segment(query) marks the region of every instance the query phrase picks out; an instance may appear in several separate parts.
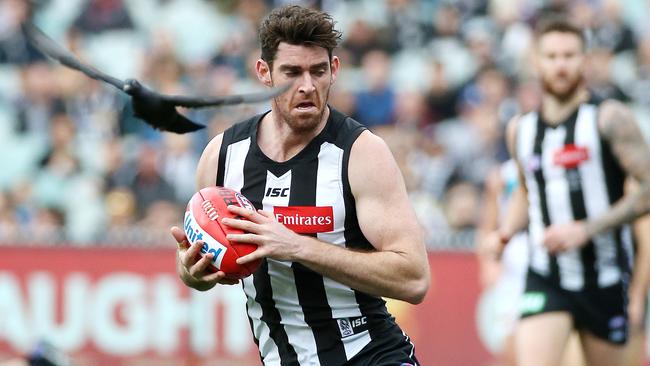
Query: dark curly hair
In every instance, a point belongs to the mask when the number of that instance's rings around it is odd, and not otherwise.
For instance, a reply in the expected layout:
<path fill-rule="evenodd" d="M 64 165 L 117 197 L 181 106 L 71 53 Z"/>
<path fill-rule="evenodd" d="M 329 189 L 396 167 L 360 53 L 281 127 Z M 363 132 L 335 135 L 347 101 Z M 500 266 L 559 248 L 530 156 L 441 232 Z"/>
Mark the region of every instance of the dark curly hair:
<path fill-rule="evenodd" d="M 331 60 L 332 53 L 341 38 L 341 32 L 334 28 L 335 23 L 329 14 L 319 11 L 295 5 L 291 5 L 275 9 L 263 20 L 259 28 L 259 37 L 261 48 L 261 58 L 268 63 L 271 69 L 279 45 L 282 41 L 292 45 L 306 45 L 322 47 L 326 49 Z"/>

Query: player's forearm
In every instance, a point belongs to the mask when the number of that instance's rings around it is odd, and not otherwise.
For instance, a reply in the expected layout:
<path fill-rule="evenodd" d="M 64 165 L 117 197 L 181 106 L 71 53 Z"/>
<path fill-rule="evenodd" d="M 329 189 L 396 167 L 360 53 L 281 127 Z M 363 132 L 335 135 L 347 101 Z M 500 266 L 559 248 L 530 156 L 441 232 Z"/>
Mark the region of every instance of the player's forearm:
<path fill-rule="evenodd" d="M 590 238 L 596 235 L 624 224 L 629 223 L 645 214 L 650 213 L 650 182 L 642 182 L 636 191 L 626 194 L 606 213 L 592 220 L 584 222 L 587 233 Z"/>
<path fill-rule="evenodd" d="M 630 285 L 630 293 L 635 293 L 639 296 L 645 297 L 650 285 L 650 215 L 646 215 L 634 221 L 634 228 L 637 240 L 637 247 L 638 249 L 635 257 L 635 261 L 632 279 Z"/>
<path fill-rule="evenodd" d="M 414 258 L 412 254 L 387 251 L 363 251 L 351 250 L 320 241 L 311 237 L 301 236 L 302 243 L 302 249 L 297 255 L 296 261 L 323 275 L 357 290 L 373 295 L 393 298 L 416 304 L 422 301 L 429 287 L 430 278 L 427 258 Z"/>
<path fill-rule="evenodd" d="M 513 196 L 508 206 L 507 212 L 499 230 L 502 236 L 508 238 L 525 229 L 528 223 L 528 205 L 527 194 L 524 188 L 520 186 L 513 192 Z"/>

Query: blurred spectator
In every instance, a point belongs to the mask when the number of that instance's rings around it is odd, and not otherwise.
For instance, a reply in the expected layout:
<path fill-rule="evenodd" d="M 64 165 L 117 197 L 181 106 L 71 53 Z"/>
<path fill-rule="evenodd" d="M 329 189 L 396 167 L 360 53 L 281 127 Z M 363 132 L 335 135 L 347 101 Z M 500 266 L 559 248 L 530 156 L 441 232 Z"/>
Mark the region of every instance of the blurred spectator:
<path fill-rule="evenodd" d="M 616 53 L 633 50 L 637 47 L 636 37 L 630 26 L 625 23 L 622 16 L 622 6 L 620 0 L 603 0 L 601 4 L 593 31 L 594 43 L 599 47 L 611 50 Z"/>
<path fill-rule="evenodd" d="M 192 148 L 192 140 L 190 135 L 183 135 L 165 134 L 164 139 L 162 162 L 162 169 L 164 179 L 173 186 L 175 194 L 175 198 L 177 202 L 187 202 L 196 190 L 195 177 L 195 173 L 199 158 Z"/>
<path fill-rule="evenodd" d="M 388 19 L 386 28 L 381 32 L 381 36 L 385 38 L 382 43 L 386 45 L 388 52 L 392 54 L 405 49 L 417 49 L 424 45 L 426 38 L 425 30 L 421 23 L 420 2 L 413 0 L 387 0 L 388 9 L 387 7 Z"/>
<path fill-rule="evenodd" d="M 631 90 L 636 100 L 646 106 L 650 106 L 650 36 L 646 36 L 640 43 L 636 53 L 636 72 L 633 78 Z"/>
<path fill-rule="evenodd" d="M 460 39 L 460 32 L 461 22 L 459 10 L 452 2 L 441 2 L 433 13 L 432 24 L 427 27 L 428 37 L 430 39 L 434 39 L 455 38 Z"/>
<path fill-rule="evenodd" d="M 478 189 L 470 183 L 466 182 L 458 182 L 450 186 L 445 195 L 444 210 L 448 225 L 453 231 L 458 231 L 477 228 L 478 218 L 480 202 L 480 197 Z"/>
<path fill-rule="evenodd" d="M 599 100 L 614 99 L 627 102 L 631 99 L 614 83 L 611 77 L 611 61 L 613 57 L 612 53 L 608 49 L 600 48 L 592 50 L 588 56 L 585 73 L 587 85 L 593 97 Z"/>
<path fill-rule="evenodd" d="M 364 55 L 362 62 L 362 71 L 364 75 L 365 88 L 356 93 L 356 108 L 353 116 L 360 122 L 370 127 L 391 123 L 394 117 L 395 97 L 393 86 L 389 84 L 389 77 L 391 66 L 391 60 L 387 53 L 381 50 L 374 50 Z"/>
<path fill-rule="evenodd" d="M 132 29 L 134 26 L 128 11 L 122 0 L 89 0 L 74 22 L 73 27 L 85 33 L 100 33 L 109 30 L 128 29 Z"/>
<path fill-rule="evenodd" d="M 25 67 L 21 71 L 21 84 L 23 93 L 17 101 L 15 106 L 16 120 L 16 128 L 19 133 L 29 133 L 41 136 L 47 136 L 49 129 L 49 121 L 53 115 L 64 111 L 64 104 L 57 94 L 56 89 L 57 89 L 51 67 L 44 63 L 35 63 Z"/>
<path fill-rule="evenodd" d="M 159 201 L 168 201 L 173 202 L 175 198 L 174 188 L 164 179 L 159 170 L 161 165 L 161 152 L 152 145 L 144 144 L 141 148 L 138 155 L 137 162 L 136 173 L 130 187 L 134 192 L 136 199 L 138 216 L 142 217 L 153 203 Z"/>
<path fill-rule="evenodd" d="M 428 106 L 432 122 L 436 122 L 453 117 L 456 113 L 456 108 L 458 96 L 458 90 L 452 87 L 448 79 L 444 69 L 445 65 L 437 60 L 432 60 L 430 64 L 430 78 L 429 85 L 426 96 Z"/>
<path fill-rule="evenodd" d="M 10 197 L 5 191 L 0 191 L 0 238 L 10 238 L 16 236 L 18 231 L 18 225 L 16 219 L 15 213 L 15 209 L 12 204 Z"/>
<path fill-rule="evenodd" d="M 342 54 L 343 62 L 351 66 L 357 67 L 361 65 L 361 61 L 364 55 L 373 50 L 380 48 L 380 45 L 377 34 L 377 30 L 372 27 L 369 23 L 359 18 L 353 22 L 348 33 L 339 50 L 337 52 Z"/>
<path fill-rule="evenodd" d="M 477 69 L 481 69 L 495 66 L 495 55 L 497 43 L 496 41 L 497 29 L 489 17 L 482 17 L 480 18 L 474 18 L 466 22 L 463 26 L 462 30 L 466 45 L 474 60 Z"/>
<path fill-rule="evenodd" d="M 425 96 L 421 93 L 410 90 L 405 90 L 398 93 L 395 102 L 395 124 L 399 125 L 401 128 L 413 131 L 424 130 L 430 123 Z"/>
<path fill-rule="evenodd" d="M 4 0 L 0 2 L 0 64 L 6 63 L 24 65 L 37 61 L 43 60 L 44 56 L 29 43 L 27 41 L 25 36 L 20 28 L 20 24 L 31 19 L 33 12 L 34 3 L 26 0 Z"/>
<path fill-rule="evenodd" d="M 105 197 L 105 202 L 107 213 L 107 222 L 109 231 L 122 230 L 127 229 L 136 222 L 136 200 L 132 191 L 125 187 L 121 187 L 108 191 Z"/>

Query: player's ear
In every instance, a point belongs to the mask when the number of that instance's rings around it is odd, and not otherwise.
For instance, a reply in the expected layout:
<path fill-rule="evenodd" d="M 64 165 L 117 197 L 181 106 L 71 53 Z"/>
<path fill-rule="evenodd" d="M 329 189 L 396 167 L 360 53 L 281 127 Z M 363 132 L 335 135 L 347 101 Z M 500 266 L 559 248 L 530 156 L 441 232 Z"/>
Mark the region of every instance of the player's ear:
<path fill-rule="evenodd" d="M 333 56 L 332 59 L 330 66 L 331 68 L 331 76 L 332 74 L 331 84 L 333 84 L 336 80 L 340 66 L 340 60 L 337 56 Z"/>
<path fill-rule="evenodd" d="M 265 85 L 271 87 L 273 84 L 271 76 L 271 71 L 269 66 L 267 62 L 261 59 L 258 59 L 256 63 L 256 74 L 259 80 Z"/>

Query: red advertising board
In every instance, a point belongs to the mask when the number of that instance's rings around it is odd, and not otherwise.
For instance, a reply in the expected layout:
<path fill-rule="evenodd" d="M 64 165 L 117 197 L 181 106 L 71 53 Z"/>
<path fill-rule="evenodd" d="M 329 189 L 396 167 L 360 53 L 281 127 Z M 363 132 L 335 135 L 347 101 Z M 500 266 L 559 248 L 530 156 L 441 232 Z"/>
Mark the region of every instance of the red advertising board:
<path fill-rule="evenodd" d="M 174 271 L 174 249 L 34 247 L 24 248 L 2 247 L 0 251 L 0 359 L 27 352 L 37 339 L 48 339 L 73 357 L 78 365 L 259 365 L 259 357 L 251 337 L 245 311 L 243 295 L 239 286 L 225 286 L 206 292 L 189 291 L 177 278 Z M 429 255 L 433 278 L 431 290 L 422 304 L 414 306 L 401 302 L 389 302 L 390 310 L 414 341 L 419 359 L 423 365 L 488 365 L 490 358 L 476 336 L 475 310 L 478 290 L 475 260 L 471 254 L 438 253 Z"/>

